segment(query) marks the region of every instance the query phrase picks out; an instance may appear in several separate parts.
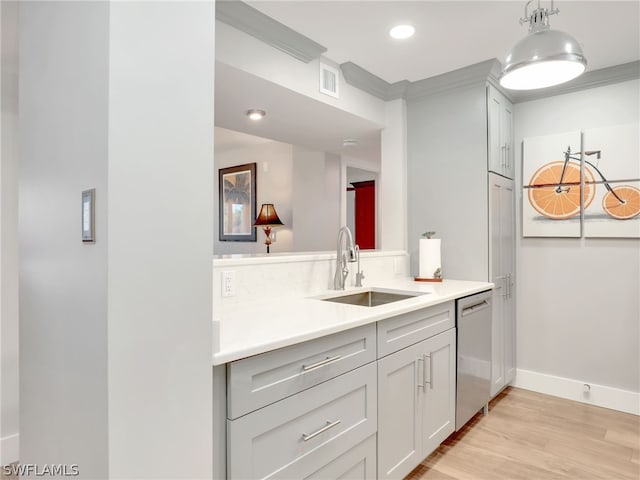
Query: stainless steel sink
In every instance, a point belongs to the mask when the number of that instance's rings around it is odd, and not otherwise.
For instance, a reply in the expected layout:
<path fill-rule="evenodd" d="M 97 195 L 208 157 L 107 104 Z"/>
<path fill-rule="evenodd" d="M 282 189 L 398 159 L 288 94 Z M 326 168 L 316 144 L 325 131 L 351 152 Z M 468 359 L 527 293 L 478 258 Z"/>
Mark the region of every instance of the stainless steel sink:
<path fill-rule="evenodd" d="M 371 290 L 357 293 L 338 295 L 321 299 L 320 300 L 359 306 L 373 307 L 407 299 L 426 294 L 429 292 L 408 292 L 376 290 Z"/>

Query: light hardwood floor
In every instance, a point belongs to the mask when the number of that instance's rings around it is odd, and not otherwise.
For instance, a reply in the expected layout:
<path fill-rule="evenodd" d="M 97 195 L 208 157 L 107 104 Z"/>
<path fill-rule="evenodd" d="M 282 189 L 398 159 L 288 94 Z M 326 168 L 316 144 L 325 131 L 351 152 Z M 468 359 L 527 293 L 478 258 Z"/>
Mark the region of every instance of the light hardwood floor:
<path fill-rule="evenodd" d="M 586 480 L 596 479 L 617 480 L 640 480 L 640 417 L 520 389 L 509 387 L 491 402 L 489 416 L 476 415 L 460 432 L 455 433 L 404 480 L 538 480 L 557 479 Z"/>

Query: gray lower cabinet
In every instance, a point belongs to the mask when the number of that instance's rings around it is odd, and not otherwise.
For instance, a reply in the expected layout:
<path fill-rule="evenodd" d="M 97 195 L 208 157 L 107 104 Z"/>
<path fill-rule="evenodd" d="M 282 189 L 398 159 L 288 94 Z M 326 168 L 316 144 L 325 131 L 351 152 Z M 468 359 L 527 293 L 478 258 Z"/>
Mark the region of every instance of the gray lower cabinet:
<path fill-rule="evenodd" d="M 377 478 L 376 473 L 376 435 L 372 435 L 368 439 L 349 450 L 317 471 L 304 478 L 304 480 L 326 480 L 330 479 L 341 480 L 374 480 Z"/>
<path fill-rule="evenodd" d="M 456 350 L 455 303 L 451 301 L 380 320 L 370 324 L 233 362 L 215 371 L 218 385 L 226 380 L 226 408 L 220 408 L 216 418 L 226 417 L 226 478 L 236 480 L 279 479 L 403 479 L 455 429 L 455 370 Z"/>
<path fill-rule="evenodd" d="M 452 328 L 446 331 L 378 360 L 378 479 L 402 479 L 409 473 L 444 440 L 455 430 L 455 405 L 456 329 Z"/>
<path fill-rule="evenodd" d="M 377 429 L 377 386 L 376 363 L 373 362 L 236 419 L 227 421 L 228 451 L 228 479 L 300 479 L 310 477 L 355 447 L 361 442 L 374 435 Z M 371 475 L 371 458 L 370 453 L 366 471 Z M 340 470 L 340 465 L 334 464 L 334 468 Z"/>

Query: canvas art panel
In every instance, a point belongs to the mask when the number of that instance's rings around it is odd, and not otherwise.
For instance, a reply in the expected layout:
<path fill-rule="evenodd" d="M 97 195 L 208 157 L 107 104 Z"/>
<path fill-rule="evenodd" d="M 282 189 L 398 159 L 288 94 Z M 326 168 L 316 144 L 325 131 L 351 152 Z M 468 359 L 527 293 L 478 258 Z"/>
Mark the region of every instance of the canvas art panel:
<path fill-rule="evenodd" d="M 595 181 L 595 187 L 592 198 L 585 198 L 585 207 L 583 217 L 583 230 L 586 237 L 640 238 L 640 137 L 638 124 L 631 124 L 603 128 L 584 130 L 584 150 L 592 154 L 585 156 L 585 182 L 592 172 Z"/>
<path fill-rule="evenodd" d="M 577 131 L 551 135 L 525 138 L 523 142 L 522 213 L 522 228 L 524 237 L 581 237 L 580 204 L 581 194 L 580 171 L 581 133 Z"/>

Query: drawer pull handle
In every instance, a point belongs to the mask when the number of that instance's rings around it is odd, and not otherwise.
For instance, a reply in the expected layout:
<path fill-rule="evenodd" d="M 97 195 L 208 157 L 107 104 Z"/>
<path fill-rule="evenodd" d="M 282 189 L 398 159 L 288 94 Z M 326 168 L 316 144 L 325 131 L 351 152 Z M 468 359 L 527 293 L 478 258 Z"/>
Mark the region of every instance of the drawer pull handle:
<path fill-rule="evenodd" d="M 302 436 L 302 440 L 306 442 L 334 427 L 341 423 L 341 420 L 337 420 L 333 422 L 327 420 L 327 424 L 323 427 L 316 431 L 310 434 L 303 433 Z"/>
<path fill-rule="evenodd" d="M 485 308 L 489 307 L 489 303 L 485 300 L 481 302 L 472 306 L 464 308 L 462 311 L 462 316 L 465 316 L 474 312 L 485 309 Z M 505 296 L 508 294 L 502 294 Z"/>
<path fill-rule="evenodd" d="M 332 357 L 328 357 L 325 359 L 310 365 L 303 365 L 302 367 L 303 371 L 309 371 L 326 365 L 336 361 L 340 359 L 342 357 L 341 355 L 337 355 Z"/>

